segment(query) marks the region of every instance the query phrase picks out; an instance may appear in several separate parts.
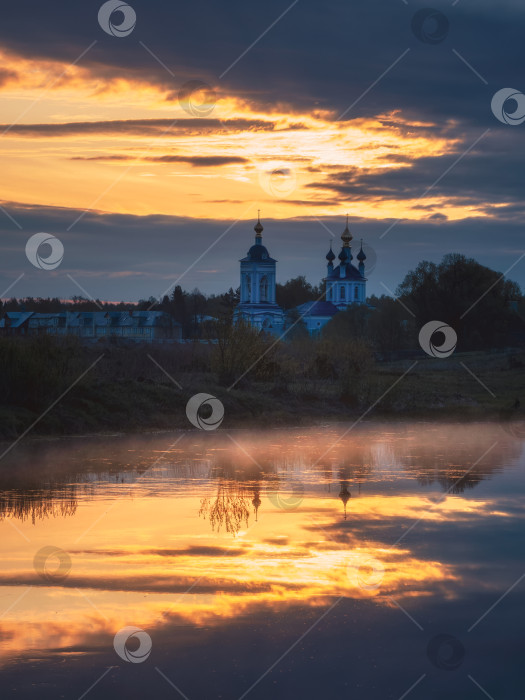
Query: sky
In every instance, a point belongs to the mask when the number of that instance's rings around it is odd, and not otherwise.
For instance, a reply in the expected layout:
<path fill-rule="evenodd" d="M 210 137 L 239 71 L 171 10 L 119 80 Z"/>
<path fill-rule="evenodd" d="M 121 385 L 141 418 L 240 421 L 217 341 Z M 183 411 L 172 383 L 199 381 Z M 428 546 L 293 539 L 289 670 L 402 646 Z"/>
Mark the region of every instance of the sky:
<path fill-rule="evenodd" d="M 213 294 L 239 285 L 238 261 L 252 244 L 258 209 L 264 226 L 263 241 L 278 262 L 277 279 L 281 282 L 301 274 L 317 285 L 324 275 L 329 242 L 337 249 L 347 213 L 355 250 L 362 238 L 368 257 L 368 294 L 392 293 L 408 271 L 424 259 L 438 261 L 450 251 L 465 254 L 525 285 L 523 233 L 524 131 L 523 81 L 525 5 L 519 0 L 436 2 L 432 9 L 415 0 L 287 1 L 210 3 L 123 2 L 45 3 L 28 0 L 11 5 L 0 26 L 0 207 L 0 296 L 90 296 L 110 301 L 133 301 L 170 292 L 175 284 Z M 32 260 L 25 247 L 32 235 L 43 232 L 61 241 L 57 249 L 43 243 Z M 58 264 L 41 268 L 52 251 Z"/>

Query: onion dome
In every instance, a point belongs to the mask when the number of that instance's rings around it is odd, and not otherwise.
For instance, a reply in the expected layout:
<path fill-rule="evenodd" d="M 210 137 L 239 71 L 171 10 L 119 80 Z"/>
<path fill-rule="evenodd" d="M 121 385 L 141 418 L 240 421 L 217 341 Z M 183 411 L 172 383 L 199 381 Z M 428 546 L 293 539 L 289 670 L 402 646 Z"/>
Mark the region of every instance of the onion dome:
<path fill-rule="evenodd" d="M 254 507 L 255 519 L 257 523 L 258 511 L 259 507 L 261 504 L 261 500 L 259 496 L 259 491 L 258 489 L 254 489 L 254 497 L 252 500 L 252 504 Z"/>
<path fill-rule="evenodd" d="M 361 248 L 358 254 L 357 253 L 357 258 L 360 262 L 364 262 L 366 259 L 366 255 L 363 250 L 362 243 L 362 239 L 361 241 Z"/>
<path fill-rule="evenodd" d="M 247 257 L 242 260 L 247 261 L 255 262 L 259 261 L 265 261 L 267 260 L 272 261 L 269 255 L 268 249 L 260 243 L 257 243 L 250 248 L 248 252 Z"/>
<path fill-rule="evenodd" d="M 262 231 L 263 231 L 263 227 L 260 221 L 260 217 L 258 215 L 258 220 L 254 228 L 257 237 L 261 237 Z"/>
<path fill-rule="evenodd" d="M 328 263 L 332 263 L 335 258 L 335 255 L 332 250 L 332 246 L 330 242 L 330 249 L 326 256 L 326 259 L 330 262 Z"/>
<path fill-rule="evenodd" d="M 348 246 L 353 237 L 349 230 L 348 225 L 348 216 L 347 214 L 346 225 L 345 229 L 343 232 L 341 236 L 342 242 L 343 240 L 343 244 L 346 248 Z"/>
<path fill-rule="evenodd" d="M 341 482 L 341 489 L 339 495 L 340 500 L 343 502 L 344 510 L 344 519 L 347 520 L 347 503 L 351 497 L 351 493 L 349 492 L 347 482 Z"/>

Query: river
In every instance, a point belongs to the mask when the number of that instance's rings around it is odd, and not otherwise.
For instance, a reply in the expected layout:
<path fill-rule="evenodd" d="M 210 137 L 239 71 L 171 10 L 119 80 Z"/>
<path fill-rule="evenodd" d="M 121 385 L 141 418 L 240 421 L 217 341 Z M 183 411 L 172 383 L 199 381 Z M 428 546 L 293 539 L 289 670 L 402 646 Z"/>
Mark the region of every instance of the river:
<path fill-rule="evenodd" d="M 0 674 L 4 696 L 51 698 L 168 698 L 207 699 L 362 698 L 366 700 L 442 698 L 511 700 L 522 696 L 525 643 L 522 616 L 525 602 L 524 439 L 513 426 L 497 423 L 365 422 L 283 430 L 193 431 L 142 435 L 23 441 L 0 461 Z"/>

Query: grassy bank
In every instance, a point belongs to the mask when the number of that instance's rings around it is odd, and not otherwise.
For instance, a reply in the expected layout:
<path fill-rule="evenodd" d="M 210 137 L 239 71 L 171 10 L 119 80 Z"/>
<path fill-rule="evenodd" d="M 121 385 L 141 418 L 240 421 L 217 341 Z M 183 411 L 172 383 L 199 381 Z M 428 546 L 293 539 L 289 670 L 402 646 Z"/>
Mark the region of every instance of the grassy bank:
<path fill-rule="evenodd" d="M 0 438 L 8 440 L 18 437 L 35 422 L 30 435 L 64 435 L 190 428 L 184 409 L 189 398 L 198 391 L 212 394 L 221 400 L 225 408 L 223 427 L 305 425 L 330 420 L 349 420 L 359 417 L 373 405 L 366 417 L 483 419 L 497 418 L 518 399 L 525 407 L 525 353 L 517 350 L 493 353 L 457 353 L 445 360 L 432 359 L 423 354 L 413 359 L 387 363 L 356 362 L 344 371 L 327 370 L 325 349 L 309 348 L 315 354 L 308 361 L 308 347 L 290 366 L 290 356 L 272 356 L 236 383 L 215 369 L 212 354 L 218 350 L 197 344 L 188 346 L 87 347 L 71 340 L 57 344 L 47 339 L 23 342 L 1 341 Z M 89 372 L 71 388 L 89 366 Z"/>

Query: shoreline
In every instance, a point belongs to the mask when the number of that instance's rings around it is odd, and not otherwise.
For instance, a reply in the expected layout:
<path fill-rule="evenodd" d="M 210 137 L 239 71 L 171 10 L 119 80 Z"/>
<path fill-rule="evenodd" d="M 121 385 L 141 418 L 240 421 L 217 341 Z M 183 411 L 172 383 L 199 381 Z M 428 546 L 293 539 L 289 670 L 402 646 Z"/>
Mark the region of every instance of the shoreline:
<path fill-rule="evenodd" d="M 129 436 L 147 436 L 192 433 L 196 435 L 207 433 L 271 430 L 288 430 L 320 427 L 325 424 L 347 426 L 354 421 L 356 429 L 360 426 L 381 423 L 395 425 L 411 423 L 417 424 L 450 423 L 474 424 L 493 423 L 500 423 L 505 431 L 504 424 L 515 419 L 511 416 L 506 419 L 502 417 L 501 412 L 466 411 L 458 407 L 453 410 L 448 407 L 441 407 L 421 414 L 408 411 L 395 413 L 380 411 L 368 414 L 363 417 L 363 413 L 356 412 L 347 415 L 345 419 L 335 414 L 329 415 L 308 416 L 309 420 L 292 420 L 288 421 L 282 420 L 278 425 L 270 422 L 254 423 L 243 420 L 230 423 L 225 421 L 218 430 L 202 431 L 194 427 L 186 419 L 186 425 L 175 425 L 171 427 L 158 427 L 150 426 L 140 429 L 136 426 L 127 430 L 101 430 L 65 433 L 32 431 L 22 438 L 24 442 L 33 444 L 85 439 L 125 438 Z M 0 437 L 0 453 L 16 441 L 21 441 L 21 435 L 12 438 Z M 516 418 L 525 423 L 525 411 Z"/>
<path fill-rule="evenodd" d="M 11 389 L 0 408 L 0 444 L 8 445 L 28 433 L 28 439 L 92 437 L 196 430 L 187 419 L 186 406 L 189 399 L 200 392 L 218 398 L 225 408 L 222 429 L 242 429 L 300 427 L 316 426 L 324 422 L 343 422 L 378 420 L 391 422 L 420 421 L 449 421 L 460 422 L 525 420 L 525 350 L 519 353 L 457 353 L 449 360 L 439 360 L 423 357 L 415 362 L 404 360 L 356 366 L 351 376 L 323 378 L 311 373 L 296 375 L 278 373 L 261 378 L 246 379 L 233 388 L 204 366 L 178 368 L 178 358 L 170 355 L 161 358 L 171 372 L 167 377 L 150 361 L 139 356 L 117 353 L 108 357 L 108 363 L 78 383 L 70 385 L 67 375 L 76 379 L 90 356 L 81 357 L 80 367 L 65 365 L 68 372 L 52 371 L 53 366 L 48 358 L 42 358 L 27 387 L 25 374 L 19 374 Z"/>

